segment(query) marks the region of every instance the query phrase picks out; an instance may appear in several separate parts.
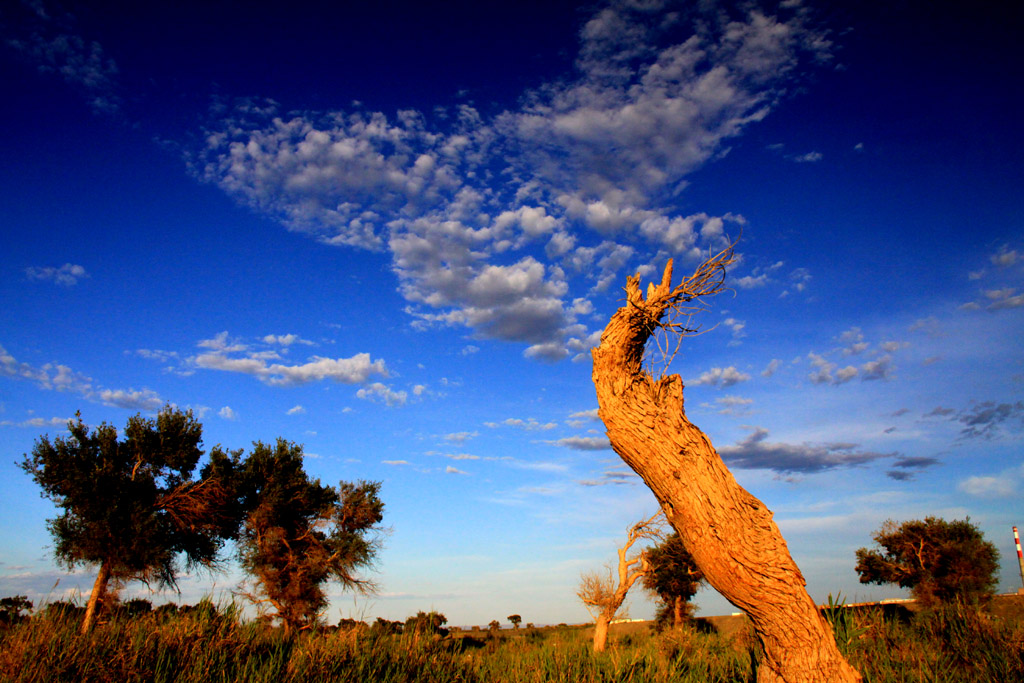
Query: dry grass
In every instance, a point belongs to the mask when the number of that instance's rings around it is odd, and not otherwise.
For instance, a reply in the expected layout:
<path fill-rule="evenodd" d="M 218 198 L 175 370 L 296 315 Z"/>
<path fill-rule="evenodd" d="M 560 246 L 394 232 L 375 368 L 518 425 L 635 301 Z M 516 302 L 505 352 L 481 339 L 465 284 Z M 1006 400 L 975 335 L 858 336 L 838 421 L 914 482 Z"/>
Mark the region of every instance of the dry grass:
<path fill-rule="evenodd" d="M 0 632 L 0 681 L 21 683 L 113 681 L 175 683 L 207 682 L 256 683 L 382 682 L 565 683 L 746 683 L 755 679 L 757 646 L 749 631 L 741 626 L 731 635 L 716 632 L 711 620 L 698 621 L 686 629 L 654 633 L 648 624 L 614 624 L 606 653 L 594 654 L 590 646 L 591 628 L 559 627 L 498 632 L 461 632 L 455 636 L 385 635 L 368 628 L 309 632 L 290 638 L 260 623 L 244 622 L 234 605 L 217 608 L 207 603 L 206 608 L 161 619 L 152 614 L 133 618 L 114 618 L 87 636 L 78 635 L 76 622 L 40 616 Z M 980 683 L 1024 680 L 1024 621 L 964 608 L 914 614 L 906 610 L 845 610 L 832 615 L 841 649 L 870 683 L 942 681 Z"/>

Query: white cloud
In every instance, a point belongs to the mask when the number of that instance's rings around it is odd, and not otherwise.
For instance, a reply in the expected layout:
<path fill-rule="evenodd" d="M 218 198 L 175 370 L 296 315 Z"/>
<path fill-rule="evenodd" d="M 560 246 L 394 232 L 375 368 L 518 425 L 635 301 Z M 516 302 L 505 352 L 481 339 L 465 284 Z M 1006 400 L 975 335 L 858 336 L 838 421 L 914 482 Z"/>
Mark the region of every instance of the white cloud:
<path fill-rule="evenodd" d="M 888 379 L 892 371 L 891 358 L 889 355 L 885 355 L 875 360 L 869 361 L 861 366 L 862 380 L 869 381 L 869 380 Z"/>
<path fill-rule="evenodd" d="M 373 375 L 389 376 L 384 360 L 372 360 L 369 353 L 360 353 L 348 358 L 332 358 L 313 356 L 305 363 L 291 364 L 267 362 L 279 358 L 275 352 L 253 351 L 243 344 L 229 342 L 226 331 L 211 339 L 199 341 L 198 346 L 212 350 L 189 358 L 187 362 L 190 366 L 251 375 L 270 385 L 279 386 L 288 386 L 329 379 L 342 383 L 353 384 L 366 382 Z"/>
<path fill-rule="evenodd" d="M 971 476 L 959 483 L 956 489 L 969 495 L 988 498 L 993 497 L 1008 497 L 1015 494 L 1017 480 L 1004 476 L 997 477 L 987 476 Z"/>
<path fill-rule="evenodd" d="M 1003 244 L 997 252 L 990 257 L 992 264 L 1002 268 L 1008 267 L 1016 264 L 1024 258 L 1017 250 L 1010 250 L 1008 245 Z"/>
<path fill-rule="evenodd" d="M 725 368 L 715 367 L 701 375 L 696 380 L 692 380 L 688 383 L 693 386 L 704 385 L 708 385 L 725 388 L 732 386 L 741 382 L 750 380 L 751 376 L 738 370 L 733 365 Z"/>
<path fill-rule="evenodd" d="M 773 376 L 778 369 L 781 365 L 781 361 L 778 359 L 772 359 L 761 373 L 761 375 L 767 378 Z"/>
<path fill-rule="evenodd" d="M 824 157 L 824 156 L 821 152 L 814 151 L 792 157 L 792 161 L 799 163 L 813 163 L 821 161 Z"/>
<path fill-rule="evenodd" d="M 237 413 L 229 406 L 225 406 L 218 412 L 218 416 L 223 419 L 232 421 L 237 419 Z"/>
<path fill-rule="evenodd" d="M 468 472 L 460 470 L 455 467 L 451 466 L 447 466 L 444 473 L 449 474 L 468 475 Z"/>
<path fill-rule="evenodd" d="M 611 449 L 611 445 L 607 437 L 601 436 L 586 437 L 584 436 L 573 436 L 547 442 L 549 443 L 574 450 L 585 451 L 591 451 Z"/>
<path fill-rule="evenodd" d="M 284 335 L 267 335 L 263 337 L 262 341 L 267 344 L 284 346 L 287 347 L 297 343 L 305 345 L 315 345 L 314 342 L 300 338 L 298 335 L 292 334 L 288 334 Z"/>
<path fill-rule="evenodd" d="M 524 95 L 522 107 L 487 120 L 470 105 L 446 110 L 444 129 L 430 128 L 423 113 L 404 109 L 391 117 L 365 110 L 282 114 L 272 103 L 241 101 L 206 132 L 205 147 L 188 155 L 193 172 L 248 206 L 325 243 L 388 251 L 414 326 L 465 326 L 479 337 L 527 344 L 527 356 L 541 360 L 582 359 L 585 332 L 576 332 L 577 317 L 591 312 L 571 293 L 565 267 L 599 291 L 617 280 L 629 261 L 648 262 L 661 249 L 680 257 L 697 258 L 704 247 L 721 245 L 727 232 L 745 222 L 738 216 L 673 216 L 652 206 L 683 188 L 688 174 L 722 152 L 727 141 L 768 113 L 805 64 L 825 58 L 829 43 L 804 23 L 804 13 L 783 8 L 778 18 L 755 10 L 739 12 L 730 20 L 697 9 L 691 31 L 672 12 L 656 23 L 639 4 L 615 3 L 597 13 L 581 33 L 577 79 L 550 83 Z M 549 264 L 518 251 L 531 244 L 544 247 Z M 619 242 L 593 243 L 613 234 Z"/>
<path fill-rule="evenodd" d="M 83 266 L 69 263 L 66 263 L 59 267 L 30 267 L 25 269 L 26 276 L 30 279 L 44 281 L 51 281 L 57 284 L 68 287 L 75 285 L 81 279 L 90 277 Z"/>
<path fill-rule="evenodd" d="M 408 398 L 407 392 L 403 390 L 395 391 L 390 387 L 379 382 L 375 382 L 364 387 L 358 390 L 356 394 L 357 398 L 372 401 L 383 401 L 387 406 L 391 407 L 405 405 Z"/>
<path fill-rule="evenodd" d="M 443 439 L 452 443 L 462 444 L 468 440 L 474 438 L 480 434 L 475 431 L 461 431 L 463 432 L 450 433 L 443 436 Z"/>
<path fill-rule="evenodd" d="M 488 422 L 484 425 L 493 428 L 503 425 L 520 428 L 529 431 L 544 431 L 556 428 L 558 424 L 553 422 L 545 423 L 541 423 L 536 419 L 531 417 L 526 420 L 515 418 L 507 418 L 500 423 Z"/>
<path fill-rule="evenodd" d="M 31 428 L 54 427 L 65 427 L 72 418 L 66 418 L 55 417 L 47 419 L 39 417 L 34 417 L 18 422 L 7 420 L 0 421 L 0 426 L 9 427 L 26 427 Z"/>
<path fill-rule="evenodd" d="M 42 389 L 78 394 L 87 400 L 127 409 L 153 412 L 158 410 L 167 402 L 154 391 L 148 388 L 138 389 L 113 389 L 94 386 L 92 379 L 71 369 L 67 366 L 56 363 L 48 363 L 40 367 L 17 361 L 4 347 L 0 345 L 0 376 L 32 381 Z"/>
<path fill-rule="evenodd" d="M 719 413 L 729 415 L 742 415 L 747 413 L 747 407 L 753 404 L 753 399 L 736 396 L 726 396 L 715 399 L 715 403 L 720 406 Z"/>
<path fill-rule="evenodd" d="M 306 409 L 301 405 L 297 405 L 286 411 L 286 415 L 306 414 Z"/>

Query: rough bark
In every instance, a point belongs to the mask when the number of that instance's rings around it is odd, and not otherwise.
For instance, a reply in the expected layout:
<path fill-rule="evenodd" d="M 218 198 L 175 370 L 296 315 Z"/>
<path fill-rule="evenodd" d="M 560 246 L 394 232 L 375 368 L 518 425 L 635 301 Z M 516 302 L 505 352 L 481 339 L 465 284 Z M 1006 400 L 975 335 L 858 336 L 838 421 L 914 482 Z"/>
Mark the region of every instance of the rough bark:
<path fill-rule="evenodd" d="M 604 652 L 606 648 L 607 638 L 610 620 L 605 614 L 599 614 L 595 622 L 595 628 L 593 640 L 593 648 L 595 652 Z"/>
<path fill-rule="evenodd" d="M 600 346 L 593 351 L 593 377 L 599 403 L 599 412 L 614 450 L 650 487 L 676 531 L 712 586 L 748 615 L 764 651 L 758 672 L 758 683 L 853 682 L 862 680 L 837 649 L 833 634 L 805 589 L 804 580 L 766 506 L 737 483 L 705 434 L 685 418 L 682 379 L 676 374 L 656 380 L 642 367 L 645 344 L 660 326 L 684 335 L 688 330 L 662 322 L 664 316 L 721 289 L 723 270 L 731 258 L 731 249 L 699 267 L 696 273 L 672 289 L 672 261 L 667 265 L 660 285 L 649 284 L 646 301 L 639 288 L 639 275 L 627 279 L 627 304 L 615 313 L 602 334 Z"/>
<path fill-rule="evenodd" d="M 111 564 L 109 560 L 102 562 L 90 596 L 81 628 L 81 633 L 85 634 L 89 632 L 95 623 L 99 604 L 106 592 L 106 588 L 111 574 Z"/>
<path fill-rule="evenodd" d="M 682 597 L 677 596 L 673 598 L 673 627 L 677 628 L 682 625 L 684 618 L 684 601 Z"/>

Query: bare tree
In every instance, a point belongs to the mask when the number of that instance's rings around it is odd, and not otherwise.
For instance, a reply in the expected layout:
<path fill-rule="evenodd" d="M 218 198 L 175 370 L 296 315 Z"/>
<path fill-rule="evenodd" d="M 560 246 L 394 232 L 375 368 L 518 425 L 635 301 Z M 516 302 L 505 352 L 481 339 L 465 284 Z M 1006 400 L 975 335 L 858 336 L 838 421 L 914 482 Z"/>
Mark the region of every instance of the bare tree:
<path fill-rule="evenodd" d="M 667 364 L 671 361 L 670 344 L 697 330 L 689 324 L 693 315 L 704 309 L 702 299 L 724 289 L 725 268 L 734 260 L 732 246 L 699 265 L 694 274 L 672 287 L 673 263 L 669 260 L 660 283 L 650 283 L 645 297 L 640 291 L 640 274 L 627 278 L 626 304 L 612 316 L 593 355 L 593 374 L 600 414 L 614 450 L 649 486 L 710 584 L 749 616 L 764 653 L 758 671 L 758 683 L 855 682 L 862 678 L 839 652 L 831 630 L 805 589 L 805 582 L 766 506 L 737 483 L 705 434 L 685 417 L 682 379 L 676 374 L 654 379 L 643 363 L 648 341 L 660 332 L 667 340 L 661 347 Z"/>
<path fill-rule="evenodd" d="M 577 594 L 595 620 L 595 629 L 593 641 L 594 651 L 600 652 L 605 650 L 609 625 L 619 611 L 630 589 L 648 570 L 649 566 L 645 549 L 630 556 L 630 549 L 640 540 L 660 537 L 661 527 L 656 521 L 662 515 L 660 511 L 648 519 L 634 524 L 628 531 L 626 543 L 618 549 L 617 577 L 613 575 L 611 568 L 607 568 L 607 572 L 590 572 L 582 575 Z"/>

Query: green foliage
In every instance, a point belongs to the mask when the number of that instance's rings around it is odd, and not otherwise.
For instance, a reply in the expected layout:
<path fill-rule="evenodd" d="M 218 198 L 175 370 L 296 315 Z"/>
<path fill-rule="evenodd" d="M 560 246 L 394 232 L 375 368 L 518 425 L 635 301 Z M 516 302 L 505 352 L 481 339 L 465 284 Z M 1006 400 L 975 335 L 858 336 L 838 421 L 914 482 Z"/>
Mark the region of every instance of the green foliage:
<path fill-rule="evenodd" d="M 23 619 L 27 617 L 27 613 L 31 613 L 34 604 L 28 600 L 27 596 L 21 595 L 22 596 L 5 597 L 0 600 L 0 625 L 11 625 L 19 622 Z"/>
<path fill-rule="evenodd" d="M 380 544 L 378 533 L 384 506 L 378 497 L 380 484 L 375 482 L 341 483 L 336 489 L 311 479 L 304 470 L 302 446 L 279 439 L 273 447 L 257 442 L 251 454 L 242 462 L 238 454 L 220 457 L 216 467 L 232 482 L 238 494 L 239 511 L 245 514 L 238 543 L 242 567 L 255 578 L 258 596 L 273 606 L 275 613 L 288 630 L 307 628 L 317 624 L 317 616 L 328 603 L 323 586 L 328 580 L 340 582 L 344 588 L 366 592 L 373 589 L 372 583 L 355 575 L 357 570 L 371 566 Z"/>
<path fill-rule="evenodd" d="M 448 631 L 442 627 L 447 623 L 447 618 L 443 614 L 433 611 L 427 613 L 420 611 L 414 616 L 411 616 L 406 620 L 403 631 L 405 633 L 411 633 L 448 635 Z"/>
<path fill-rule="evenodd" d="M 40 438 L 20 465 L 42 489 L 42 493 L 63 512 L 48 522 L 58 562 L 70 569 L 84 564 L 109 569 L 109 578 L 117 582 L 138 580 L 174 588 L 177 571 L 176 558 L 184 556 L 188 567 L 213 566 L 227 534 L 224 512 L 225 492 L 216 478 L 205 477 L 195 480 L 191 477 L 201 456 L 202 428 L 191 414 L 167 406 L 153 420 L 137 415 L 129 419 L 121 441 L 115 428 L 105 423 L 90 432 L 79 415 L 68 426 L 70 437 Z M 95 590 L 101 598 L 106 583 L 100 580 Z"/>
<path fill-rule="evenodd" d="M 379 616 L 370 629 L 377 635 L 392 635 L 402 633 L 404 625 L 401 621 L 393 621 L 380 617 Z"/>
<path fill-rule="evenodd" d="M 661 603 L 657 613 L 657 622 L 660 628 L 667 623 L 678 627 L 683 620 L 692 616 L 693 607 L 690 601 L 704 582 L 704 576 L 677 533 L 673 532 L 659 544 L 647 550 L 648 571 L 643 577 L 643 587 L 657 595 Z"/>
<path fill-rule="evenodd" d="M 514 614 L 507 617 L 508 621 L 513 624 L 514 628 L 518 629 L 520 624 L 522 620 L 521 616 L 517 614 Z"/>
<path fill-rule="evenodd" d="M 973 602 L 990 597 L 994 593 L 997 583 L 999 553 L 993 544 L 984 540 L 982 532 L 967 519 L 948 522 L 940 518 L 928 517 L 924 520 L 911 520 L 898 525 L 892 520 L 886 521 L 873 538 L 881 550 L 859 549 L 856 553 L 857 561 L 856 570 L 862 583 L 894 583 L 911 590 L 913 596 L 924 605 L 946 604 L 958 601 Z"/>
<path fill-rule="evenodd" d="M 846 656 L 851 645 L 865 633 L 866 629 L 856 626 L 850 609 L 846 606 L 846 602 L 840 592 L 835 598 L 829 593 L 827 606 L 822 612 L 826 620 L 831 626 L 836 642 L 842 653 Z"/>

